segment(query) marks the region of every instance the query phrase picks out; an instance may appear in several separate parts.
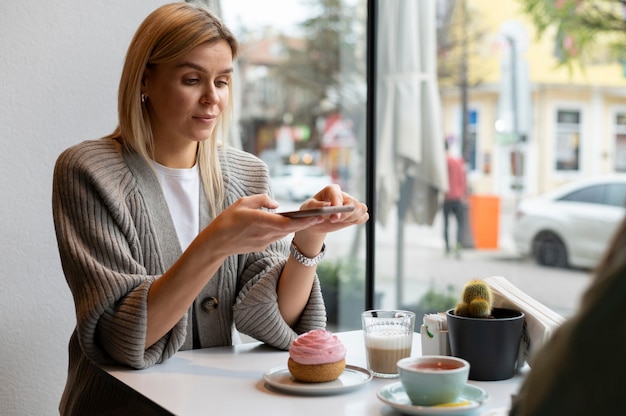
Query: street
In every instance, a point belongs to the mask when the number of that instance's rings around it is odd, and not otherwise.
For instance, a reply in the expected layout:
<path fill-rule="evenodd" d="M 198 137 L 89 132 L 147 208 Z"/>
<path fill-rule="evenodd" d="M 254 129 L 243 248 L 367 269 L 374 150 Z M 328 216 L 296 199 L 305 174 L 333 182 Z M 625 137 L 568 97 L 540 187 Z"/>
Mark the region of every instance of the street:
<path fill-rule="evenodd" d="M 463 285 L 470 279 L 497 275 L 504 277 L 527 294 L 564 316 L 570 316 L 577 308 L 580 297 L 591 281 L 592 271 L 584 270 L 562 269 L 539 266 L 531 259 L 521 258 L 516 254 L 510 234 L 513 217 L 512 201 L 503 201 L 500 217 L 498 249 L 490 250 L 469 249 L 462 251 L 460 259 L 445 255 L 442 226 L 442 215 L 438 214 L 432 226 L 426 226 L 410 224 L 405 225 L 404 260 L 404 277 L 396 280 L 396 224 L 394 216 L 390 214 L 387 227 L 376 225 L 375 292 L 382 293 L 381 308 L 389 308 L 415 303 L 431 288 L 446 294 L 451 287 L 453 295 L 459 294 Z M 327 239 L 328 253 L 326 259 L 338 259 L 348 255 L 357 230 L 353 227 L 329 235 Z M 299 204 L 281 201 L 281 210 L 296 209 Z M 364 241 L 360 241 L 360 256 L 365 257 Z M 454 235 L 455 224 L 452 220 L 450 235 Z M 359 238 L 365 239 L 364 229 Z"/>
<path fill-rule="evenodd" d="M 463 285 L 473 278 L 492 276 L 502 276 L 526 293 L 557 312 L 565 316 L 571 315 L 577 306 L 581 295 L 589 283 L 591 274 L 587 271 L 559 269 L 539 266 L 529 259 L 523 259 L 505 250 L 490 251 L 468 250 L 463 252 L 461 258 L 457 260 L 454 256 L 445 257 L 443 247 L 435 248 L 423 245 L 407 244 L 405 249 L 404 280 L 399 292 L 402 293 L 400 304 L 415 303 L 431 286 L 444 293 L 449 285 L 456 289 L 452 292 L 459 295 Z M 398 283 L 391 272 L 395 270 L 394 247 L 384 243 L 377 245 L 375 290 L 384 292 L 382 307 L 393 307 L 396 302 L 396 288 Z"/>

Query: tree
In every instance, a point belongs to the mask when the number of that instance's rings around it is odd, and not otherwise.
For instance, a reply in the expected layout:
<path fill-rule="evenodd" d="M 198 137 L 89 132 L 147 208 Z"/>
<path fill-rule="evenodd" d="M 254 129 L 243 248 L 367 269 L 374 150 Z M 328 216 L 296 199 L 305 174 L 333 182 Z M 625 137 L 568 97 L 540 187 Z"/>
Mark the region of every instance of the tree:
<path fill-rule="evenodd" d="M 481 68 L 479 65 L 469 65 L 470 57 L 480 56 L 478 49 L 487 31 L 481 23 L 480 17 L 472 10 L 467 7 L 467 0 L 437 0 L 437 46 L 438 60 L 437 64 L 438 80 L 440 86 L 474 87 L 480 84 L 485 74 L 479 72 Z"/>
<path fill-rule="evenodd" d="M 626 25 L 625 14 L 626 0 L 596 0 L 592 1 L 576 0 L 519 0 L 525 13 L 530 17 L 537 29 L 537 37 L 541 37 L 553 30 L 555 43 L 555 54 L 560 66 L 566 65 L 571 71 L 576 63 L 581 68 L 587 64 L 614 61 L 624 61 L 626 57 Z"/>
<path fill-rule="evenodd" d="M 480 18 L 476 16 L 474 12 L 468 8 L 467 0 L 439 0 L 437 4 L 438 8 L 437 37 L 438 65 L 438 80 L 440 87 L 453 86 L 459 88 L 461 95 L 461 140 L 463 144 L 463 156 L 466 161 L 470 160 L 474 147 L 469 138 L 469 132 L 468 128 L 469 120 L 468 95 L 469 89 L 480 84 L 484 75 L 480 71 L 483 66 L 470 64 L 470 57 L 481 56 L 476 52 L 486 32 L 480 23 Z"/>
<path fill-rule="evenodd" d="M 294 121 L 310 122 L 312 108 L 322 113 L 326 107 L 338 108 L 339 104 L 345 105 L 345 85 L 350 85 L 349 78 L 359 73 L 364 80 L 365 69 L 363 65 L 358 65 L 365 60 L 358 58 L 358 38 L 355 34 L 356 17 L 353 9 L 339 0 L 311 0 L 305 2 L 312 11 L 310 18 L 300 23 L 304 36 L 297 42 L 284 40 L 287 53 L 287 57 L 283 63 L 274 69 L 274 74 L 283 81 L 286 86 L 306 93 L 307 100 L 299 103 L 294 112 Z"/>

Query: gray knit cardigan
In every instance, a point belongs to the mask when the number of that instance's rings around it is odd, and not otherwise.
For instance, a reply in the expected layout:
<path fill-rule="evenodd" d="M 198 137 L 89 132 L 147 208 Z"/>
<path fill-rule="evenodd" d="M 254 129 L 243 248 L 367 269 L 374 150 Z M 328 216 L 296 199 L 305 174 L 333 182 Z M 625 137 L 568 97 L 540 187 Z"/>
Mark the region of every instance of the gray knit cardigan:
<path fill-rule="evenodd" d="M 52 206 L 59 251 L 64 274 L 74 299 L 77 324 L 69 344 L 69 365 L 67 382 L 60 406 L 61 414 L 161 414 L 154 406 L 130 393 L 98 368 L 97 364 L 114 363 L 140 369 L 165 361 L 179 350 L 190 349 L 195 345 L 210 347 L 230 345 L 233 322 L 239 331 L 280 349 L 287 349 L 297 334 L 325 326 L 326 316 L 319 283 L 316 277 L 309 301 L 296 326 L 291 329 L 282 318 L 277 307 L 276 285 L 288 254 L 288 242 L 284 239 L 272 244 L 263 252 L 230 256 L 199 295 L 187 314 L 162 338 L 148 349 L 144 349 L 147 314 L 146 302 L 150 286 L 181 256 L 181 249 L 159 182 L 150 165 L 139 155 L 126 149 L 117 140 L 106 138 L 77 144 L 59 155 L 54 171 Z M 222 158 L 227 206 L 244 196 L 270 192 L 268 170 L 263 161 L 248 153 L 227 147 Z M 205 228 L 210 220 L 205 195 L 201 191 L 200 227 Z M 207 307 L 206 299 L 217 298 Z"/>

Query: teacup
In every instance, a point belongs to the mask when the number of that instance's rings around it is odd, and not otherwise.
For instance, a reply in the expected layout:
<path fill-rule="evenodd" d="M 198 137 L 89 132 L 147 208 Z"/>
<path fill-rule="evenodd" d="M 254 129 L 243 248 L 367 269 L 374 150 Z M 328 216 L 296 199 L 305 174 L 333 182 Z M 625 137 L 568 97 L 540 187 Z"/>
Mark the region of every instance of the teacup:
<path fill-rule="evenodd" d="M 451 356 L 431 355 L 427 356 L 411 357 L 402 359 L 397 362 L 400 380 L 409 398 L 414 405 L 430 406 L 454 402 L 461 394 L 468 380 L 470 365 L 466 360 Z"/>

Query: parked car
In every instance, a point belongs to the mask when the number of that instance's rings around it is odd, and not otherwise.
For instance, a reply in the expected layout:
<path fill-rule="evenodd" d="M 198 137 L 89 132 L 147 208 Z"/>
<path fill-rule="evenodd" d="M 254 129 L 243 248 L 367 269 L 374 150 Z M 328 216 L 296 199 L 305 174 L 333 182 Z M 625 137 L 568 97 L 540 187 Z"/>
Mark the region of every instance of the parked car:
<path fill-rule="evenodd" d="M 571 267 L 589 269 L 596 266 L 606 251 L 613 235 L 626 214 L 626 173 L 585 179 L 566 185 L 544 195 L 524 200 L 518 206 L 513 232 L 513 236 L 516 247 L 521 254 L 533 256 L 538 264 L 555 267 Z"/>
<path fill-rule="evenodd" d="M 275 198 L 296 201 L 303 201 L 313 196 L 324 187 L 333 183 L 332 177 L 321 167 L 310 165 L 285 165 L 276 169 L 271 178 L 271 184 L 273 192 Z"/>

